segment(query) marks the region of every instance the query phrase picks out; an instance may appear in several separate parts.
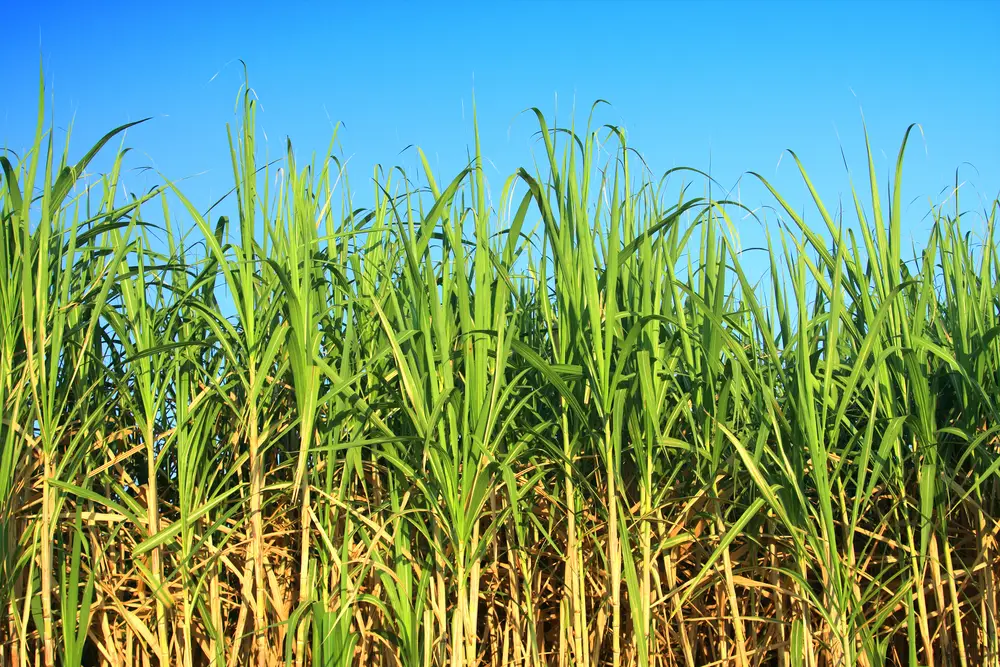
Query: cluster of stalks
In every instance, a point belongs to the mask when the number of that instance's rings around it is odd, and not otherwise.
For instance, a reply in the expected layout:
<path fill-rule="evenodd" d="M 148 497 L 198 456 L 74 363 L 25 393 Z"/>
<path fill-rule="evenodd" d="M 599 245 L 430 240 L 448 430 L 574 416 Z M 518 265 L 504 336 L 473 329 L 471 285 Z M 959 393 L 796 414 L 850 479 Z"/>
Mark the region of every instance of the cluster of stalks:
<path fill-rule="evenodd" d="M 230 137 L 235 186 L 227 201 L 234 219 L 203 212 L 173 184 L 123 197 L 122 149 L 103 176 L 85 173 L 93 156 L 126 128 L 110 133 L 76 164 L 56 148 L 41 111 L 31 150 L 0 159 L 0 666 L 271 666 L 501 667 L 998 665 L 1000 282 L 995 203 L 975 214 L 932 206 L 933 226 L 924 244 L 902 258 L 902 149 L 886 196 L 869 155 L 868 184 L 832 215 L 798 165 L 814 201 L 809 223 L 762 178 L 780 214 L 758 276 L 749 276 L 733 229 L 747 214 L 737 203 L 690 196 L 651 178 L 616 127 L 554 132 L 537 113 L 542 167 L 513 174 L 489 197 L 478 140 L 468 166 L 449 181 L 437 181 L 424 159 L 419 188 L 403 170 L 379 171 L 358 196 L 335 157 L 303 165 L 289 148 L 278 164 L 259 161 L 252 94 L 244 94 L 240 127 Z"/>

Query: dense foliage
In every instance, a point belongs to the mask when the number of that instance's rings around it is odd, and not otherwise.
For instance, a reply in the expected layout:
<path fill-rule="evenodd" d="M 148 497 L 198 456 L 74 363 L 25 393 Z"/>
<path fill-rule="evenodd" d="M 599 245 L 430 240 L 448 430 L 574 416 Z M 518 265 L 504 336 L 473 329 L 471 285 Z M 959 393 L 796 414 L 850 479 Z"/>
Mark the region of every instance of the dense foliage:
<path fill-rule="evenodd" d="M 538 113 L 543 167 L 515 173 L 488 197 L 478 142 L 468 168 L 440 184 L 426 165 L 418 188 L 402 170 L 377 171 L 361 208 L 337 159 L 301 166 L 290 148 L 278 166 L 258 163 L 251 94 L 232 145 L 235 220 L 202 213 L 174 184 L 123 198 L 121 151 L 106 175 L 83 177 L 93 155 L 124 128 L 112 133 L 75 165 L 54 147 L 40 107 L 38 133 L 30 152 L 0 158 L 0 619 L 0 665 L 526 665 L 998 665 L 998 661 L 1000 304 L 996 203 L 979 213 L 933 209 L 934 227 L 911 261 L 902 256 L 901 151 L 886 197 L 869 158 L 869 181 L 843 214 L 831 215 L 801 172 L 815 201 L 809 224 L 769 186 L 781 215 L 759 277 L 746 272 L 730 215 L 747 215 L 736 203 L 675 195 L 647 174 L 617 129 L 552 132 Z"/>

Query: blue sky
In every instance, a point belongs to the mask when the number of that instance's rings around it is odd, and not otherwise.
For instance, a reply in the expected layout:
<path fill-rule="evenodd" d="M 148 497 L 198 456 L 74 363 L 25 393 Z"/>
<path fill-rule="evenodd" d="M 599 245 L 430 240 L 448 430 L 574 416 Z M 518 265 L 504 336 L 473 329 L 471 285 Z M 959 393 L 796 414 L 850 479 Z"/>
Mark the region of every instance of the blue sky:
<path fill-rule="evenodd" d="M 73 145 L 77 156 L 109 128 L 148 115 L 155 120 L 128 134 L 132 167 L 151 166 L 178 180 L 193 200 L 204 207 L 230 187 L 231 177 L 224 123 L 232 122 L 245 59 L 262 106 L 259 118 L 273 156 L 281 153 L 287 134 L 301 154 L 326 151 L 334 121 L 342 121 L 341 141 L 356 189 L 369 178 L 374 163 L 416 165 L 414 143 L 447 178 L 464 164 L 472 136 L 471 101 L 475 93 L 488 175 L 496 193 L 507 175 L 539 154 L 533 118 L 519 113 L 533 105 L 565 124 L 575 102 L 581 121 L 595 98 L 611 101 L 599 120 L 622 125 L 655 173 L 681 164 L 709 171 L 728 188 L 748 169 L 774 179 L 795 205 L 809 211 L 809 199 L 783 149 L 795 148 L 831 209 L 849 186 L 840 152 L 842 146 L 857 181 L 865 179 L 862 110 L 884 186 L 907 124 L 921 123 L 906 162 L 906 228 L 919 238 L 927 230 L 927 200 L 941 201 L 962 163 L 964 208 L 981 209 L 1000 192 L 1000 53 L 993 45 L 1000 22 L 1000 2 L 903 3 L 838 3 L 522 2 L 443 4 L 297 3 L 122 3 L 101 3 L 8 3 L 5 13 L 5 95 L 0 98 L 0 142 L 18 151 L 31 141 L 35 119 L 40 54 L 58 127 L 74 122 Z M 738 194 L 749 207 L 773 203 L 746 179 Z M 759 231 L 745 229 L 744 244 L 752 244 Z M 137 187 L 154 175 L 132 175 Z"/>

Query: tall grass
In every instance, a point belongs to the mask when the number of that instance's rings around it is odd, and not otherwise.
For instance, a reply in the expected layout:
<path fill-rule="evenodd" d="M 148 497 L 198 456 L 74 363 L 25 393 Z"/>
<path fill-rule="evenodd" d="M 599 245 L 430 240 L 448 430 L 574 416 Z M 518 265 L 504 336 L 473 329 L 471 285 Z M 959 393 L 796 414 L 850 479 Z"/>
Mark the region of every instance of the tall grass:
<path fill-rule="evenodd" d="M 556 131 L 536 112 L 544 164 L 512 175 L 489 197 L 478 140 L 468 168 L 441 182 L 423 159 L 422 188 L 401 170 L 377 170 L 358 195 L 336 158 L 302 165 L 290 146 L 278 166 L 258 162 L 253 97 L 245 93 L 241 127 L 230 133 L 236 218 L 211 218 L 171 183 L 142 195 L 122 197 L 122 148 L 108 173 L 81 180 L 94 153 L 122 136 L 118 127 L 75 164 L 53 144 L 40 97 L 37 135 L 28 153 L 0 158 L 0 412 L 0 665 L 390 665 L 394 666 L 607 665 L 998 665 L 1000 311 L 996 202 L 981 213 L 933 208 L 933 229 L 908 263 L 903 250 L 902 145 L 893 182 L 884 190 L 873 163 L 849 213 L 831 215 L 800 168 L 815 205 L 808 222 L 772 188 L 780 216 L 763 278 L 747 273 L 733 233 L 737 204 L 675 193 L 648 175 L 617 128 Z"/>

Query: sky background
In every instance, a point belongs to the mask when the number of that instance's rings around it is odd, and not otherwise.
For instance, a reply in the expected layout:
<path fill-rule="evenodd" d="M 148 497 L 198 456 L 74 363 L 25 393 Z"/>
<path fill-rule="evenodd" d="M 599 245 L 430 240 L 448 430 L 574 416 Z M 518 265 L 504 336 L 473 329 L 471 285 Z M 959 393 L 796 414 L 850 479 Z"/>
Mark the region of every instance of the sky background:
<path fill-rule="evenodd" d="M 344 123 L 339 136 L 355 188 L 364 196 L 374 163 L 418 168 L 412 144 L 422 147 L 443 181 L 463 167 L 473 139 L 471 101 L 475 94 L 488 178 L 496 197 L 508 174 L 542 154 L 533 117 L 521 111 L 536 105 L 552 120 L 568 124 L 574 105 L 581 123 L 595 98 L 612 102 L 598 113 L 599 121 L 621 125 L 655 174 L 680 164 L 708 171 L 752 209 L 774 202 L 742 174 L 751 169 L 773 179 L 791 203 L 814 219 L 808 195 L 783 149 L 795 149 L 831 210 L 850 191 L 841 148 L 859 184 L 866 185 L 862 113 L 867 126 L 884 190 L 907 125 L 922 124 L 908 150 L 904 180 L 905 230 L 919 239 L 929 227 L 928 201 L 944 201 L 961 165 L 962 208 L 982 211 L 1000 192 L 1000 52 L 995 45 L 1000 23 L 1000 2 L 613 3 L 521 2 L 444 4 L 250 2 L 230 3 L 20 2 L 1 0 L 6 49 L 4 96 L 0 96 L 0 142 L 19 152 L 32 141 L 37 110 L 39 58 L 45 72 L 49 108 L 59 129 L 73 123 L 73 157 L 78 157 L 111 127 L 149 115 L 155 120 L 129 132 L 125 143 L 134 149 L 129 167 L 151 166 L 182 183 L 186 194 L 203 209 L 232 186 L 225 123 L 234 121 L 245 61 L 261 106 L 259 118 L 271 156 L 281 155 L 287 134 L 301 159 L 327 150 L 335 121 Z M 744 246 L 757 242 L 760 232 L 752 220 L 740 221 Z M 136 170 L 128 177 L 136 189 L 157 182 L 156 175 Z"/>

